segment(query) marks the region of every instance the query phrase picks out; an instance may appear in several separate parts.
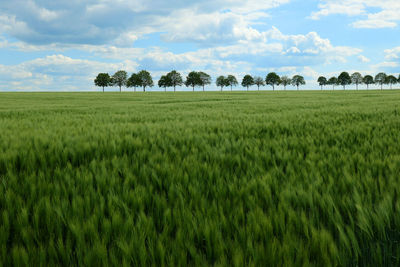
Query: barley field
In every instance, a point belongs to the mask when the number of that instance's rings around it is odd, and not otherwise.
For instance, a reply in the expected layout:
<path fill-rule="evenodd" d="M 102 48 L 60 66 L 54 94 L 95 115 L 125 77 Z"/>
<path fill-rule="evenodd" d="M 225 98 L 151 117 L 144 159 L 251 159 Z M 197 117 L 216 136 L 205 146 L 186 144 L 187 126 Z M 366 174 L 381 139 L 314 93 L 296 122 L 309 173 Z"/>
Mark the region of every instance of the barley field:
<path fill-rule="evenodd" d="M 0 266 L 250 266 L 400 266 L 400 91 L 391 91 L 301 92 L 111 93 L 0 93 Z"/>

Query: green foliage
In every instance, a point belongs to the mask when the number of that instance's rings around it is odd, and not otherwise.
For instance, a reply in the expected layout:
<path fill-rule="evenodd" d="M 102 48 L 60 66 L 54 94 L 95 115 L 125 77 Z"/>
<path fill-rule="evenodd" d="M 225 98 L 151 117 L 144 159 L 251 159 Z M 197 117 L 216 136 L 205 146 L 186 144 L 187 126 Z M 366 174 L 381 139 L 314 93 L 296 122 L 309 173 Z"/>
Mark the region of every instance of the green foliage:
<path fill-rule="evenodd" d="M 358 72 L 356 72 L 351 75 L 351 82 L 352 84 L 356 84 L 356 88 L 358 91 L 358 85 L 363 83 L 363 79 L 362 75 Z"/>
<path fill-rule="evenodd" d="M 385 84 L 387 80 L 387 75 L 384 73 L 378 73 L 375 77 L 375 83 L 381 85 L 381 91 L 383 88 L 383 84 Z"/>
<path fill-rule="evenodd" d="M 112 81 L 111 78 L 108 73 L 99 73 L 95 79 L 94 82 L 96 86 L 101 87 L 103 88 L 103 92 L 104 92 L 104 88 L 110 86 Z"/>
<path fill-rule="evenodd" d="M 242 84 L 242 86 L 247 88 L 248 91 L 249 89 L 249 87 L 253 85 L 254 85 L 254 80 L 252 76 L 250 75 L 245 75 L 242 80 L 241 86 Z"/>
<path fill-rule="evenodd" d="M 142 82 L 141 78 L 138 74 L 134 73 L 130 76 L 130 77 L 127 82 L 127 87 L 133 87 L 135 92 L 136 90 L 137 87 L 141 87 L 142 86 Z"/>
<path fill-rule="evenodd" d="M 255 77 L 254 78 L 254 84 L 257 85 L 259 91 L 260 86 L 264 86 L 265 85 L 264 81 L 262 77 L 257 76 Z"/>
<path fill-rule="evenodd" d="M 166 75 L 168 81 L 170 82 L 170 86 L 173 87 L 174 87 L 174 93 L 176 90 L 176 86 L 182 86 L 183 84 L 183 80 L 181 74 L 175 70 L 174 70 L 170 72 Z"/>
<path fill-rule="evenodd" d="M 372 84 L 374 84 L 374 78 L 370 75 L 366 75 L 365 77 L 364 75 L 363 82 L 363 83 L 367 85 L 367 89 L 369 89 L 369 85 Z"/>
<path fill-rule="evenodd" d="M 0 96 L 0 266 L 294 266 L 400 266 L 400 142 L 400 93 L 395 91 L 319 92 L 264 92 L 147 94 L 41 93 L 31 94 L 5 93 Z"/>
<path fill-rule="evenodd" d="M 111 84 L 119 87 L 121 93 L 122 90 L 122 87 L 127 85 L 127 72 L 123 70 L 119 70 L 121 71 L 117 71 L 112 77 L 111 80 Z"/>
<path fill-rule="evenodd" d="M 345 90 L 346 85 L 350 85 L 352 83 L 352 79 L 349 74 L 348 72 L 342 72 L 338 77 L 338 84 L 342 85 L 344 90 Z"/>
<path fill-rule="evenodd" d="M 386 83 L 390 85 L 390 89 L 392 89 L 392 86 L 397 83 L 397 78 L 395 76 L 391 75 L 389 75 L 388 77 L 387 75 L 386 82 Z"/>
<path fill-rule="evenodd" d="M 280 79 L 279 75 L 278 75 L 274 72 L 270 72 L 272 73 L 268 73 L 265 80 L 265 84 L 267 85 L 271 85 L 274 91 L 275 88 L 275 85 L 279 85 L 280 83 Z"/>
<path fill-rule="evenodd" d="M 158 82 L 158 85 L 161 89 L 161 87 L 165 89 L 166 92 L 166 88 L 172 86 L 172 82 L 169 78 L 169 77 L 164 75 L 162 76 L 161 77 Z"/>
<path fill-rule="evenodd" d="M 306 83 L 304 77 L 300 75 L 296 75 L 291 79 L 292 85 L 297 87 L 297 90 L 299 90 L 299 86 L 301 85 L 305 85 Z"/>
<path fill-rule="evenodd" d="M 335 85 L 338 85 L 338 78 L 336 77 L 331 77 L 328 81 L 327 85 L 328 83 L 328 85 L 332 85 L 334 91 Z"/>
<path fill-rule="evenodd" d="M 217 77 L 216 81 L 216 85 L 219 87 L 221 87 L 221 91 L 223 91 L 223 87 L 228 86 L 229 86 L 229 82 L 227 78 L 224 76 L 221 76 Z"/>
<path fill-rule="evenodd" d="M 228 86 L 230 86 L 231 87 L 231 91 L 232 91 L 232 87 L 234 86 L 237 86 L 238 84 L 238 82 L 235 76 L 233 75 L 228 75 L 227 78 L 227 82 Z"/>
<path fill-rule="evenodd" d="M 195 71 L 193 71 L 189 73 L 186 79 L 185 84 L 188 88 L 189 86 L 193 88 L 193 92 L 195 88 L 197 86 L 202 86 L 203 83 L 202 82 L 200 73 Z"/>
<path fill-rule="evenodd" d="M 140 82 L 140 86 L 144 87 L 143 88 L 144 93 L 145 92 L 147 87 L 153 87 L 154 85 L 154 83 L 150 73 L 144 69 L 137 74 Z"/>
<path fill-rule="evenodd" d="M 286 90 L 287 85 L 290 85 L 292 81 L 288 76 L 282 76 L 280 82 L 284 87 L 284 90 Z"/>
<path fill-rule="evenodd" d="M 204 72 L 199 72 L 200 83 L 199 85 L 203 87 L 203 91 L 205 91 L 205 87 L 206 85 L 210 85 L 212 80 L 210 75 Z"/>

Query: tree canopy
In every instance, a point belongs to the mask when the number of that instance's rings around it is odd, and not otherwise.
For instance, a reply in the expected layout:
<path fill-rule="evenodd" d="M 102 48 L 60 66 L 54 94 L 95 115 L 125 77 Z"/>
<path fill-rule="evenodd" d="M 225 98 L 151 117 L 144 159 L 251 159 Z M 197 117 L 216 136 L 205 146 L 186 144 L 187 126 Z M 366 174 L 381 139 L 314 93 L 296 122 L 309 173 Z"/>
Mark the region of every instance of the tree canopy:
<path fill-rule="evenodd" d="M 216 80 L 216 85 L 219 87 L 221 87 L 221 91 L 222 91 L 224 86 L 228 86 L 229 84 L 229 83 L 226 77 L 224 76 L 219 76 Z"/>
<path fill-rule="evenodd" d="M 328 81 L 326 77 L 322 76 L 320 76 L 317 81 L 321 88 L 322 91 L 323 87 L 324 86 L 328 84 Z"/>
<path fill-rule="evenodd" d="M 350 76 L 348 72 L 342 72 L 338 77 L 338 83 L 343 86 L 344 91 L 346 86 L 347 85 L 351 84 L 352 81 Z"/>
<path fill-rule="evenodd" d="M 393 84 L 396 84 L 398 82 L 396 77 L 392 75 L 388 75 L 390 76 L 387 76 L 386 83 L 390 85 L 390 89 L 392 89 Z"/>
<path fill-rule="evenodd" d="M 196 86 L 202 86 L 202 83 L 201 78 L 199 72 L 193 71 L 189 73 L 186 79 L 185 84 L 188 88 L 189 86 L 193 88 L 193 92 L 195 87 Z"/>
<path fill-rule="evenodd" d="M 372 84 L 374 84 L 374 78 L 370 75 L 366 75 L 365 77 L 364 75 L 363 82 L 363 83 L 367 85 L 367 89 L 369 89 L 369 85 Z"/>
<path fill-rule="evenodd" d="M 109 74 L 107 73 L 99 73 L 95 79 L 94 82 L 96 86 L 101 87 L 103 88 L 103 92 L 104 92 L 104 88 L 110 86 L 111 84 L 111 78 Z"/>
<path fill-rule="evenodd" d="M 168 76 L 164 75 L 162 76 L 161 76 L 158 82 L 158 86 L 161 88 L 165 88 L 164 89 L 166 92 L 166 88 L 171 86 L 171 81 Z"/>
<path fill-rule="evenodd" d="M 144 93 L 146 91 L 146 87 L 153 87 L 154 85 L 152 78 L 149 72 L 145 70 L 142 70 L 137 74 L 141 82 L 141 85 L 143 88 Z"/>
<path fill-rule="evenodd" d="M 141 87 L 142 85 L 141 80 L 138 74 L 134 73 L 129 77 L 129 78 L 127 82 L 127 87 L 133 87 L 134 89 L 135 92 L 137 87 Z"/>
<path fill-rule="evenodd" d="M 266 85 L 271 85 L 274 91 L 275 88 L 275 85 L 279 85 L 280 83 L 280 79 L 279 75 L 278 75 L 274 72 L 270 72 L 272 73 L 269 73 L 266 77 L 265 81 Z"/>
<path fill-rule="evenodd" d="M 297 90 L 299 90 L 299 86 L 301 85 L 305 85 L 306 83 L 304 77 L 300 75 L 295 75 L 294 77 L 293 75 L 292 81 L 292 85 L 297 87 Z"/>
<path fill-rule="evenodd" d="M 375 77 L 375 83 L 381 85 L 381 91 L 383 88 L 383 84 L 387 83 L 386 82 L 387 76 L 385 73 L 381 72 L 382 73 L 378 73 Z"/>
<path fill-rule="evenodd" d="M 199 78 L 200 83 L 199 85 L 203 87 L 203 92 L 205 89 L 205 85 L 210 85 L 212 80 L 210 75 L 204 72 L 199 72 Z"/>
<path fill-rule="evenodd" d="M 233 75 L 228 75 L 227 79 L 228 85 L 229 86 L 231 87 L 231 91 L 232 91 L 232 87 L 235 86 L 239 85 L 238 84 L 238 82 L 235 76 Z"/>
<path fill-rule="evenodd" d="M 242 80 L 241 86 L 242 84 L 242 86 L 247 88 L 248 91 L 249 89 L 249 87 L 253 85 L 254 85 L 254 80 L 252 76 L 250 75 L 245 75 Z"/>
<path fill-rule="evenodd" d="M 363 83 L 363 79 L 362 75 L 358 72 L 356 72 L 351 75 L 351 80 L 352 84 L 355 84 L 356 86 L 357 91 L 358 89 L 358 85 Z"/>
<path fill-rule="evenodd" d="M 264 86 L 265 84 L 264 79 L 261 77 L 258 76 L 254 77 L 254 84 L 257 85 L 259 91 L 260 87 L 260 86 Z"/>
<path fill-rule="evenodd" d="M 123 70 L 119 70 L 113 75 L 111 80 L 111 84 L 114 85 L 118 86 L 120 90 L 120 92 L 122 91 L 122 87 L 127 85 L 127 72 Z"/>
<path fill-rule="evenodd" d="M 170 80 L 170 86 L 174 87 L 174 93 L 176 90 L 176 86 L 182 86 L 183 84 L 183 80 L 181 74 L 175 70 L 173 70 L 166 75 L 168 79 L 169 82 Z"/>
<path fill-rule="evenodd" d="M 286 86 L 291 84 L 291 79 L 287 76 L 282 76 L 280 80 L 281 80 L 281 84 L 284 86 L 284 90 L 286 90 Z"/>

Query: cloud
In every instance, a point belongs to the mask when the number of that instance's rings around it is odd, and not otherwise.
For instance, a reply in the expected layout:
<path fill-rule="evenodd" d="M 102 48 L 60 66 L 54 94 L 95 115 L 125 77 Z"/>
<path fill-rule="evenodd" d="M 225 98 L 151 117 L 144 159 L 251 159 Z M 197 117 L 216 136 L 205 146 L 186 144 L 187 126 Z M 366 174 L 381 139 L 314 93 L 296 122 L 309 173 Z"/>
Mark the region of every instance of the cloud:
<path fill-rule="evenodd" d="M 321 0 L 319 6 L 319 10 L 314 12 L 310 16 L 311 19 L 318 20 L 325 16 L 334 15 L 344 15 L 352 17 L 364 17 L 357 20 L 351 24 L 354 28 L 368 28 L 372 29 L 383 28 L 392 28 L 397 27 L 398 23 L 400 20 L 400 2 L 397 0 L 382 0 L 378 1 L 372 0 Z M 376 13 L 371 10 L 378 10 Z"/>
<path fill-rule="evenodd" d="M 390 60 L 400 59 L 400 45 L 399 47 L 391 48 L 393 49 L 388 49 L 384 50 L 385 55 L 385 59 Z"/>
<path fill-rule="evenodd" d="M 189 40 L 202 43 L 206 40 L 216 41 L 218 35 L 222 35 L 221 42 L 232 40 L 230 36 L 235 34 L 252 21 L 266 15 L 265 11 L 289 2 L 289 0 L 264 0 L 260 1 L 252 0 L 247 1 L 231 0 L 204 1 L 158 0 L 153 1 L 135 0 L 120 0 L 116 1 L 106 0 L 101 1 L 93 0 L 80 1 L 76 0 L 57 2 L 46 0 L 13 0 L 13 1 L 0 1 L 0 31 L 29 44 L 50 44 L 54 43 L 73 44 L 109 44 L 119 46 L 131 46 L 134 41 L 146 34 L 164 32 L 165 40 L 174 41 Z M 213 35 L 207 32 L 213 28 Z"/>
<path fill-rule="evenodd" d="M 358 58 L 359 62 L 366 63 L 370 62 L 370 59 L 362 55 L 359 55 Z"/>

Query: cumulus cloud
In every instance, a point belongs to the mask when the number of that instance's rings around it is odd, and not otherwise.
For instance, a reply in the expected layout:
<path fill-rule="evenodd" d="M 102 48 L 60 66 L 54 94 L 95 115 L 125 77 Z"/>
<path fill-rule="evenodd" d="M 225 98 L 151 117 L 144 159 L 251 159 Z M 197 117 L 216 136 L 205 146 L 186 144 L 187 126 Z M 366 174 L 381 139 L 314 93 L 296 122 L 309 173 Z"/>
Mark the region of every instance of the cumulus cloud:
<path fill-rule="evenodd" d="M 140 0 L 122 0 L 116 1 L 106 0 L 100 1 L 94 0 L 53 2 L 49 0 L 14 0 L 14 1 L 0 1 L 0 31 L 27 43 L 34 44 L 68 43 L 73 44 L 111 44 L 119 46 L 129 46 L 139 37 L 145 34 L 160 32 L 165 32 L 164 38 L 169 41 L 188 39 L 194 41 L 215 40 L 217 34 L 223 34 L 228 31 L 221 41 L 231 39 L 229 35 L 239 31 L 241 27 L 245 27 L 248 22 L 260 16 L 265 16 L 265 11 L 289 2 L 289 0 L 264 0 L 260 1 L 252 0 L 247 1 L 229 0 L 182 1 L 178 0 L 167 1 L 161 0 L 150 1 Z M 214 29 L 214 35 L 206 33 L 210 28 Z"/>
<path fill-rule="evenodd" d="M 372 0 L 321 0 L 319 6 L 319 10 L 314 12 L 310 16 L 311 19 L 317 20 L 322 17 L 337 14 L 351 16 L 362 17 L 351 24 L 354 28 L 392 28 L 397 27 L 398 23 L 400 20 L 400 2 L 397 0 L 382 0 L 378 1 Z M 379 11 L 376 12 L 372 11 L 371 9 Z"/>

